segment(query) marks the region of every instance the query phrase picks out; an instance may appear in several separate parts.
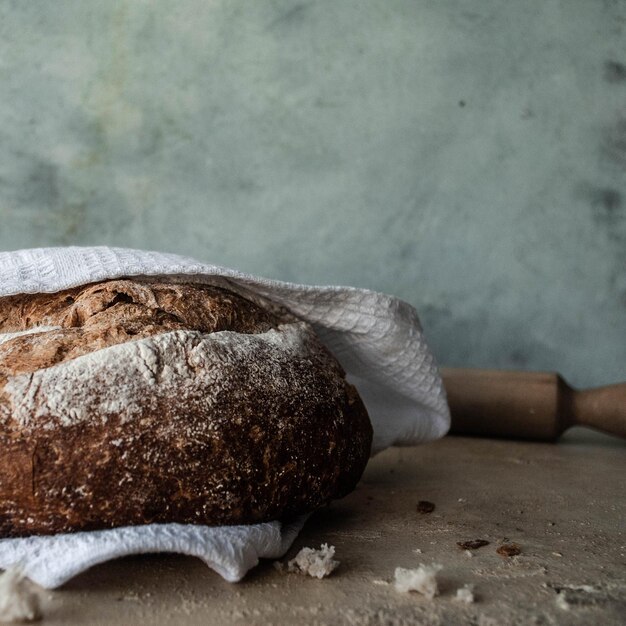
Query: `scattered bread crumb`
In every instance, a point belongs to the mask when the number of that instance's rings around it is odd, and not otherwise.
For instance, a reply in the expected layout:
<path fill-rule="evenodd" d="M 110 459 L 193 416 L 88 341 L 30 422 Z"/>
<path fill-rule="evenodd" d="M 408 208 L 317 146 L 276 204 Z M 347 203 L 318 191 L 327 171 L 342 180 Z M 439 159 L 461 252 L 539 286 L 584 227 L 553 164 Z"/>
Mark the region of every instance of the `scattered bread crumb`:
<path fill-rule="evenodd" d="M 558 592 L 556 598 L 556 603 L 559 608 L 563 610 L 570 610 L 571 606 L 568 601 L 565 592 Z"/>
<path fill-rule="evenodd" d="M 465 603 L 470 604 L 475 602 L 475 598 L 472 585 L 466 584 L 464 587 L 457 589 L 455 600 Z"/>
<path fill-rule="evenodd" d="M 417 591 L 429 599 L 433 599 L 438 593 L 438 585 L 436 577 L 437 573 L 442 569 L 442 565 L 434 563 L 430 565 L 425 565 L 421 564 L 415 569 L 396 568 L 395 573 L 395 589 L 399 592 Z"/>
<path fill-rule="evenodd" d="M 26 580 L 22 572 L 19 568 L 14 567 L 8 569 L 0 575 L 0 622 L 18 622 L 33 621 L 41 618 L 39 599 L 30 582 Z"/>
<path fill-rule="evenodd" d="M 465 550 L 464 552 L 467 557 L 469 558 L 473 557 L 473 552 L 472 554 L 471 550 Z"/>
<path fill-rule="evenodd" d="M 416 554 L 422 554 L 422 550 L 419 548 L 417 548 L 412 551 Z"/>
<path fill-rule="evenodd" d="M 521 552 L 521 548 L 518 544 L 514 543 L 504 544 L 498 547 L 496 551 L 500 556 L 507 557 L 518 556 Z"/>
<path fill-rule="evenodd" d="M 477 539 L 473 540 L 470 540 L 462 542 L 457 542 L 458 547 L 464 550 L 473 550 L 489 545 L 489 541 L 482 539 Z"/>
<path fill-rule="evenodd" d="M 601 589 L 587 584 L 569 584 L 547 583 L 545 586 L 552 589 L 557 593 L 556 600 L 557 606 L 563 610 L 569 610 L 574 607 L 578 607 L 593 606 L 605 602 L 607 598 L 605 594 L 602 593 Z"/>
<path fill-rule="evenodd" d="M 381 579 L 375 579 L 371 582 L 376 585 L 386 586 L 389 585 L 389 582 Z"/>
<path fill-rule="evenodd" d="M 417 512 L 423 514 L 427 514 L 433 512 L 435 508 L 435 504 L 429 501 L 421 500 L 417 502 Z"/>
<path fill-rule="evenodd" d="M 295 558 L 289 561 L 286 568 L 290 572 L 297 572 L 321 579 L 329 575 L 339 566 L 340 562 L 333 559 L 335 552 L 335 547 L 327 544 L 322 544 L 320 549 L 304 548 L 299 551 Z"/>

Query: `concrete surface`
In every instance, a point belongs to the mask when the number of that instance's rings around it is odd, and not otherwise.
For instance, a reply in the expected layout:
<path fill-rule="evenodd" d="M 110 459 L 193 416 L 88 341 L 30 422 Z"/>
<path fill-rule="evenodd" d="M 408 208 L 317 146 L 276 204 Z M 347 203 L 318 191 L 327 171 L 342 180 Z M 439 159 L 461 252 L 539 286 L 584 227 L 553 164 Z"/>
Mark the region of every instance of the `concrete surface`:
<path fill-rule="evenodd" d="M 585 439 L 571 434 L 559 445 L 458 438 L 449 438 L 421 447 L 389 450 L 372 460 L 357 491 L 313 516 L 289 553 L 291 557 L 303 546 L 318 547 L 324 541 L 336 546 L 340 567 L 331 577 L 319 580 L 279 572 L 266 561 L 239 584 L 228 584 L 196 559 L 173 555 L 152 555 L 122 559 L 93 568 L 55 592 L 43 592 L 45 624 L 52 625 L 290 624 L 439 625 L 470 624 L 480 626 L 622 624 L 626 609 L 626 558 L 624 478 L 626 470 L 626 446 L 620 441 L 601 436 Z M 434 562 L 444 566 L 439 575 L 441 595 L 430 601 L 414 593 L 400 594 L 389 584 L 397 566 L 411 568 Z M 473 584 L 477 602 L 465 605 L 454 599 L 457 588 Z M 495 550 L 505 540 L 521 545 L 521 555 L 503 559 Z M 455 543 L 478 538 L 491 542 L 468 556 Z M 433 501 L 436 510 L 429 514 L 416 513 L 418 500 Z"/>
<path fill-rule="evenodd" d="M 270 276 L 303 282 L 354 284 L 396 294 L 417 305 L 438 358 L 444 364 L 556 370 L 581 387 L 626 379 L 626 3 L 620 0 L 438 0 L 254 0 L 177 0 L 86 2 L 79 0 L 0 2 L 0 249 L 48 245 L 101 243 L 175 251 Z"/>

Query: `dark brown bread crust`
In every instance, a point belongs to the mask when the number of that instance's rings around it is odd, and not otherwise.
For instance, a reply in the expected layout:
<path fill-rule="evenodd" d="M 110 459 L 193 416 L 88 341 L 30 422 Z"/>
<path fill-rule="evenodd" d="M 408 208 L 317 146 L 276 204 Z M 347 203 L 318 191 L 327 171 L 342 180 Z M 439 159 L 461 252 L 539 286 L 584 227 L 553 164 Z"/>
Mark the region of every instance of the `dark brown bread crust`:
<path fill-rule="evenodd" d="M 48 332 L 15 336 L 0 345 L 0 537 L 58 533 L 151 523 L 250 524 L 308 512 L 353 490 L 369 457 L 372 432 L 365 408 L 336 360 L 327 352 L 308 325 L 259 306 L 227 290 L 202 285 L 154 283 L 118 280 L 68 290 L 57 294 L 20 295 L 0 299 L 0 333 L 21 332 L 37 326 L 60 326 Z M 99 412 L 125 383 L 124 376 L 134 377 L 137 393 L 132 406 Z M 140 349 L 149 349 L 153 358 L 148 381 L 133 373 Z M 105 353 L 129 362 L 100 359 Z M 79 376 L 84 362 L 92 376 Z M 62 392 L 76 386 L 76 396 Z M 88 398 L 72 407 L 74 398 Z M 34 409 L 24 412 L 26 399 Z"/>

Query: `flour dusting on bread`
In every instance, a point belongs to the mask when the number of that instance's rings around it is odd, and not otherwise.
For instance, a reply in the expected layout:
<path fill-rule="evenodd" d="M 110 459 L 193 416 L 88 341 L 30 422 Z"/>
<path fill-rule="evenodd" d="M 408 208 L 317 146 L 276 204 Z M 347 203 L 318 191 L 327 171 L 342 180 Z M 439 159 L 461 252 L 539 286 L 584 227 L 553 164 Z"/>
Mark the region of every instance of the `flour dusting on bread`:
<path fill-rule="evenodd" d="M 59 330 L 62 328 L 59 326 L 36 326 L 25 330 L 14 332 L 0 333 L 0 345 L 6 342 L 25 335 L 30 335 L 34 334 L 43 333 L 54 330 Z"/>
<path fill-rule="evenodd" d="M 236 379 L 229 375 L 238 368 L 248 365 L 251 386 L 276 393 L 310 394 L 315 388 L 305 376 L 301 378 L 273 376 L 291 360 L 304 358 L 311 352 L 312 332 L 305 323 L 284 325 L 263 333 L 248 335 L 225 331 L 208 334 L 191 331 L 176 331 L 111 346 L 36 372 L 9 377 L 4 387 L 8 402 L 0 405 L 0 421 L 14 420 L 22 428 L 50 428 L 76 425 L 84 421 L 106 422 L 109 416 L 119 416 L 122 424 L 141 417 L 147 410 L 178 395 L 190 400 L 207 412 L 227 393 L 236 394 Z M 340 392 L 338 383 L 332 385 L 330 378 L 328 391 L 333 396 Z M 329 373 L 338 368 L 328 360 Z M 260 354 L 262 358 L 253 366 L 249 366 Z M 84 381 L 93 381 L 97 385 L 86 385 Z"/>

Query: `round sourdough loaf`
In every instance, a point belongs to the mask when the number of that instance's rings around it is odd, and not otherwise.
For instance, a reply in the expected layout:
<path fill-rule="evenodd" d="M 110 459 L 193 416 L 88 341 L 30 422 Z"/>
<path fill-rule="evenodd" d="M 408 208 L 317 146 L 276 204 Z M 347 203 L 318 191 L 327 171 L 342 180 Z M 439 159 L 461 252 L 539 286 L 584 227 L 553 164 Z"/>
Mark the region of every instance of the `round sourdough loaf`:
<path fill-rule="evenodd" d="M 113 280 L 50 294 L 25 294 L 0 299 L 0 537 L 47 534 L 153 523 L 189 523 L 213 525 L 249 524 L 303 514 L 353 490 L 362 473 L 370 453 L 372 431 L 365 407 L 337 361 L 321 343 L 310 326 L 277 307 L 252 301 L 226 289 L 201 284 L 127 280 Z"/>

